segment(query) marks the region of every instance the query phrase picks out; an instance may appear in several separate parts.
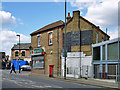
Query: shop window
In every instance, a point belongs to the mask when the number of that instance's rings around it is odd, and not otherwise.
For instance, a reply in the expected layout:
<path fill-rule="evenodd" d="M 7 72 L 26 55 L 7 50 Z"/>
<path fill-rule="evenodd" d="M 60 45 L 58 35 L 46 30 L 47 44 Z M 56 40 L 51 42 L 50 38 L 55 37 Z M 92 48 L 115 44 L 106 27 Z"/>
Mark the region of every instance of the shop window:
<path fill-rule="evenodd" d="M 98 47 L 94 47 L 93 50 L 93 60 L 100 60 L 100 46 Z"/>
<path fill-rule="evenodd" d="M 40 36 L 38 36 L 38 47 L 40 47 Z"/>
<path fill-rule="evenodd" d="M 32 56 L 33 66 L 32 64 L 33 68 L 34 69 L 44 69 L 44 56 L 34 56 L 33 58 Z"/>
<path fill-rule="evenodd" d="M 52 33 L 51 31 L 48 35 L 48 41 L 49 45 L 52 45 Z"/>
<path fill-rule="evenodd" d="M 18 57 L 19 52 L 17 51 L 15 51 L 15 57 Z"/>
<path fill-rule="evenodd" d="M 25 51 L 22 51 L 22 56 L 25 56 Z"/>
<path fill-rule="evenodd" d="M 108 60 L 118 60 L 118 42 L 114 43 L 108 44 L 107 52 L 107 56 Z"/>

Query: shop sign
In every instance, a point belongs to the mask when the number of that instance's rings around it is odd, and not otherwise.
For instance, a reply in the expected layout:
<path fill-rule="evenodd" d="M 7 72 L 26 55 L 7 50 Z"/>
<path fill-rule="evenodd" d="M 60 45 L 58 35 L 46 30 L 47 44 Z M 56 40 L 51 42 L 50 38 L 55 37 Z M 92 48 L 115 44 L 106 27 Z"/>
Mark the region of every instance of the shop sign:
<path fill-rule="evenodd" d="M 31 50 L 30 53 L 30 54 L 34 54 L 41 53 L 45 55 L 45 53 L 43 49 L 33 49 L 35 50 Z"/>

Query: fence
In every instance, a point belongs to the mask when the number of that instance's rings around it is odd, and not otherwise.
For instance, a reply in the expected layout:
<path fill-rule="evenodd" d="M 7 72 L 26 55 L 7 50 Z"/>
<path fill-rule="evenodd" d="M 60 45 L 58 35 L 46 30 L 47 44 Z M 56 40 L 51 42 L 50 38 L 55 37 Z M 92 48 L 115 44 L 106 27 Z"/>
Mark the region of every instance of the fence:
<path fill-rule="evenodd" d="M 66 70 L 66 76 L 69 77 L 78 78 L 83 77 L 83 78 L 87 77 L 88 78 L 92 77 L 92 66 L 84 65 L 83 65 L 80 70 L 80 67 L 67 67 Z M 64 76 L 64 69 L 61 70 L 61 75 Z"/>
<path fill-rule="evenodd" d="M 108 64 L 106 68 L 105 65 L 99 66 L 101 65 L 94 65 L 94 78 L 105 79 L 113 79 L 117 81 L 118 81 L 119 77 L 118 78 L 119 74 L 118 76 L 119 72 L 118 74 L 119 71 L 118 66 L 117 64 Z"/>

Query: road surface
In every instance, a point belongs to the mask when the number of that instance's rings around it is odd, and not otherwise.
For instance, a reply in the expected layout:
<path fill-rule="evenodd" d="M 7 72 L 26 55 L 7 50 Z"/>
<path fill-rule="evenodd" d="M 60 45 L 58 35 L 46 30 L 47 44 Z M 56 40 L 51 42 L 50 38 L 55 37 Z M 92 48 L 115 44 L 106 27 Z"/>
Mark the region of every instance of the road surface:
<path fill-rule="evenodd" d="M 19 73 L 15 74 L 14 72 L 11 74 L 10 75 L 8 70 L 3 70 L 2 73 L 2 88 L 73 88 L 73 89 L 74 90 L 74 88 L 97 88 L 101 88 L 101 87 L 86 85 L 80 84 L 69 82 L 55 80 L 49 79 L 45 79 L 38 77 L 29 77 L 27 74 L 31 73 L 29 72 L 24 72 L 22 71 L 20 75 Z"/>

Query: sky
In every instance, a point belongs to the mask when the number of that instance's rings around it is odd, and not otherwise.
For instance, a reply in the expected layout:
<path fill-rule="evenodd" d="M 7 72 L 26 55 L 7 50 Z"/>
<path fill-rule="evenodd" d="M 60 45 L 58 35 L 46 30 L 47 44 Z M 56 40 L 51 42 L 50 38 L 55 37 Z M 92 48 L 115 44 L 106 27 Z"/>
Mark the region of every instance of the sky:
<path fill-rule="evenodd" d="M 20 34 L 22 36 L 20 37 L 21 43 L 30 43 L 31 41 L 30 33 L 31 33 L 43 27 L 44 26 L 57 21 L 60 20 L 65 21 L 65 7 L 64 0 L 49 0 L 49 3 L 48 0 L 23 0 L 2 0 L 2 1 L 0 4 L 0 21 L 3 21 L 1 22 L 0 23 L 1 27 L 0 28 L 0 37 L 1 35 L 0 42 L 0 46 L 1 44 L 0 51 L 6 52 L 6 55 L 11 55 L 10 51 L 14 44 L 18 43 L 18 39 L 19 40 L 16 34 Z M 82 16 L 97 26 L 101 26 L 100 27 L 104 32 L 107 27 L 108 31 L 108 36 L 109 34 L 111 38 L 109 39 L 113 39 L 118 37 L 118 0 L 69 0 L 67 3 L 67 13 L 70 12 L 71 17 L 73 14 L 72 12 L 76 10 L 80 10 L 80 15 Z"/>

